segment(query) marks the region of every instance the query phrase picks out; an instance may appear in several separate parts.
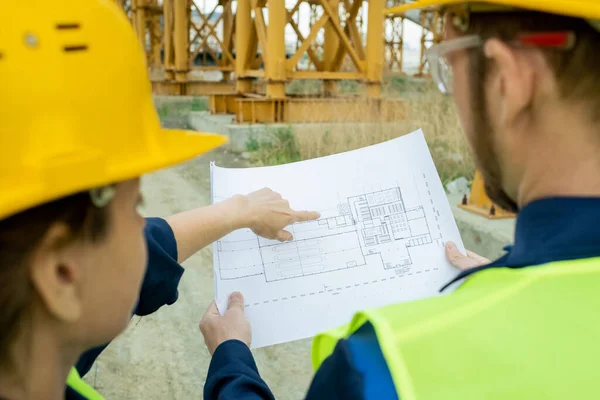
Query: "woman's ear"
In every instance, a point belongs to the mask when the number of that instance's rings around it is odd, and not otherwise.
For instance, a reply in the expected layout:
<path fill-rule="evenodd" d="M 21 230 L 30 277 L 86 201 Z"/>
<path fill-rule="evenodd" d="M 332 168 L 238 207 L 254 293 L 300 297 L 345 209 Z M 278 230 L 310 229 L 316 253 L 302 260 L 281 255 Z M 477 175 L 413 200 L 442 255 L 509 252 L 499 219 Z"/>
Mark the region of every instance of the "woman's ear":
<path fill-rule="evenodd" d="M 72 234 L 66 225 L 62 223 L 55 223 L 47 231 L 33 255 L 29 266 L 32 285 L 50 314 L 55 318 L 63 322 L 75 322 L 81 317 L 83 307 L 80 292 L 82 270 L 77 256 L 81 249 L 77 250 L 78 242 L 72 238 Z"/>

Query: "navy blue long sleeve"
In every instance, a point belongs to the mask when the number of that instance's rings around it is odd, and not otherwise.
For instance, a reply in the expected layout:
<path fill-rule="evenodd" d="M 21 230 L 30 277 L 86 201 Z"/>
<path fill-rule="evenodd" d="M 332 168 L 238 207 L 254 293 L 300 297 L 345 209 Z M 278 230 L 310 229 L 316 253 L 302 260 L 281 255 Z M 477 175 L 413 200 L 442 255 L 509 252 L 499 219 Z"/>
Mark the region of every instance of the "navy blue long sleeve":
<path fill-rule="evenodd" d="M 220 400 L 231 399 L 244 400 L 275 399 L 266 383 L 261 378 L 251 352 L 247 345 L 240 341 L 236 340 L 231 340 L 223 343 L 216 349 L 210 364 L 207 378 L 204 389 L 204 398 L 208 400 Z"/>

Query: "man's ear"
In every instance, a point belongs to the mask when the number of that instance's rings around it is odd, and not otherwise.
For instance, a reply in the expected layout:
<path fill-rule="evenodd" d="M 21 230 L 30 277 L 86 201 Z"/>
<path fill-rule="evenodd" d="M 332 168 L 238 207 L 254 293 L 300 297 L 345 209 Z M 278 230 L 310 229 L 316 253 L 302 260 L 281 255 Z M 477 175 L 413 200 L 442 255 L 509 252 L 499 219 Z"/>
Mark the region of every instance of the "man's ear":
<path fill-rule="evenodd" d="M 495 38 L 487 40 L 484 46 L 484 55 L 493 62 L 495 73 L 491 83 L 491 90 L 495 91 L 500 97 L 497 102 L 499 114 L 499 122 L 505 126 L 511 126 L 522 112 L 530 106 L 534 97 L 535 66 L 532 59 L 519 50 L 512 47 L 500 40 Z"/>
<path fill-rule="evenodd" d="M 68 227 L 62 223 L 55 223 L 46 233 L 33 255 L 29 266 L 30 270 L 31 281 L 42 302 L 53 317 L 64 322 L 73 322 L 79 319 L 82 313 L 82 306 L 80 294 L 81 275 L 81 269 L 76 256 L 78 251 L 73 247 L 77 246 L 77 242 L 71 241 L 71 233 Z"/>

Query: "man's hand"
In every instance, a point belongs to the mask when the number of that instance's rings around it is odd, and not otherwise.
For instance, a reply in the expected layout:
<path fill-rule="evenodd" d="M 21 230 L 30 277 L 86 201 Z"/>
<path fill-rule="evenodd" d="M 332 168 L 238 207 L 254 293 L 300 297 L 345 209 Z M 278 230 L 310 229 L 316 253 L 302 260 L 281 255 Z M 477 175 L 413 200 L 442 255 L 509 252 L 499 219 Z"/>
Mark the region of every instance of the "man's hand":
<path fill-rule="evenodd" d="M 452 242 L 447 242 L 445 247 L 447 259 L 449 260 L 452 265 L 462 270 L 466 270 L 480 266 L 485 265 L 490 263 L 490 260 L 477 254 L 467 250 L 467 255 L 463 255 L 459 250 L 456 245 Z"/>
<path fill-rule="evenodd" d="M 210 305 L 200 322 L 200 329 L 203 335 L 210 354 L 212 355 L 219 345 L 228 340 L 240 340 L 250 347 L 251 339 L 251 327 L 244 313 L 244 302 L 243 295 L 238 292 L 234 292 L 229 299 L 227 311 L 221 316 L 214 301 Z"/>
<path fill-rule="evenodd" d="M 267 188 L 265 188 L 245 196 L 245 210 L 247 225 L 253 232 L 262 237 L 269 239 L 275 239 L 281 241 L 288 241 L 293 239 L 292 234 L 288 231 L 284 230 L 285 227 L 297 222 L 309 221 L 318 219 L 321 215 L 317 212 L 307 211 L 295 211 L 291 209 L 288 201 L 283 199 L 281 195 Z"/>

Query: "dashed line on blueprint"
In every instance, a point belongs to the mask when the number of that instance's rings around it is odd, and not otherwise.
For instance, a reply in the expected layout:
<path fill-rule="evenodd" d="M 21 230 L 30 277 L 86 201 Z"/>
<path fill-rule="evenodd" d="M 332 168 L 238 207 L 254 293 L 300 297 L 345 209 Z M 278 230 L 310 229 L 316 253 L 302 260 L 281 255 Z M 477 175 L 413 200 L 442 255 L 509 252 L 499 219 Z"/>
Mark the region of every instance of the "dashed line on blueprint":
<path fill-rule="evenodd" d="M 343 289 L 342 287 L 338 287 L 334 289 L 323 290 L 316 292 L 310 292 L 294 295 L 287 297 L 280 297 L 262 301 L 263 304 L 273 303 L 281 301 L 285 301 L 291 299 L 296 299 L 299 297 L 303 297 L 320 295 L 324 294 L 331 293 L 331 295 L 337 295 L 339 292 L 361 286 L 358 283 L 353 285 L 346 285 Z M 364 282 L 361 284 L 366 285 L 375 284 L 388 281 L 389 280 L 394 280 L 397 278 L 401 278 L 405 275 L 401 275 L 385 278 L 383 278 L 369 282 Z M 437 268 L 432 268 L 422 271 L 417 271 L 416 274 L 426 273 L 440 270 Z M 245 304 L 246 308 L 253 306 L 259 306 L 261 302 L 257 302 L 253 303 Z M 410 276 L 414 274 L 413 273 L 405 274 Z"/>

